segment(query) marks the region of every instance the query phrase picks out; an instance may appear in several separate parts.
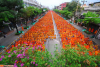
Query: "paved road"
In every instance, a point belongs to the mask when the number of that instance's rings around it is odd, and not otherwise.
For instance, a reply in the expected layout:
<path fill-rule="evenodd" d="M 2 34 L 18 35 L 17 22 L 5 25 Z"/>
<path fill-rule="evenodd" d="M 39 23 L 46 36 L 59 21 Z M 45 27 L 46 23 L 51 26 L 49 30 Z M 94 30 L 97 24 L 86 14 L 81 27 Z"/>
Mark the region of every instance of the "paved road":
<path fill-rule="evenodd" d="M 6 34 L 6 38 L 1 38 L 0 42 L 0 46 L 4 46 L 8 48 L 8 46 L 12 44 L 13 43 L 23 35 L 24 35 L 25 32 L 29 30 L 33 25 L 32 26 L 30 21 L 28 24 L 29 27 L 30 25 L 30 28 L 28 29 L 24 29 L 24 33 L 20 34 L 21 35 L 15 35 L 16 31 L 16 29 L 14 29 L 14 31 L 7 35 Z M 0 48 L 0 53 L 3 52 L 3 48 Z M 18 27 L 18 30 L 21 31 L 22 30 L 21 27 Z M 25 25 L 22 26 L 25 27 Z"/>
<path fill-rule="evenodd" d="M 20 36 L 21 38 L 22 34 L 23 36 L 25 32 L 29 30 L 29 29 L 24 29 L 24 33 L 23 33 L 19 35 L 15 35 L 16 31 L 16 29 L 13 29 L 15 30 L 7 35 L 6 34 L 6 38 L 0 37 L 0 46 L 4 46 L 8 48 L 8 46 L 12 44 L 12 42 L 14 42 L 18 39 L 19 39 Z M 31 25 L 31 22 L 28 21 L 27 23 L 29 23 L 26 25 L 30 26 L 30 28 L 34 25 Z M 1 55 L 4 51 L 3 48 L 0 48 L 0 53 Z M 40 16 L 36 19 L 38 23 L 38 20 L 42 18 L 43 16 L 42 17 Z M 18 30 L 21 31 L 22 30 L 21 27 L 18 27 Z M 45 15 L 47 13 L 46 11 Z M 22 26 L 25 27 L 25 25 Z M 3 50 L 3 51 L 2 52 L 2 50 Z"/>
<path fill-rule="evenodd" d="M 55 39 L 50 39 L 48 38 L 46 42 L 46 46 L 45 46 L 48 52 L 49 51 L 51 53 L 54 58 L 54 54 L 55 55 L 54 51 L 58 50 L 59 54 L 61 51 L 61 46 L 59 41 Z M 56 44 L 57 44 L 57 45 L 56 46 Z M 57 47 L 57 48 L 56 49 L 56 47 Z"/>
<path fill-rule="evenodd" d="M 25 33 L 19 35 L 15 35 L 16 31 L 16 29 L 13 30 L 15 31 L 13 31 L 8 35 L 6 35 L 6 38 L 2 38 L 0 41 L 0 46 L 3 46 L 8 47 L 8 45 L 9 45 L 15 41 L 22 35 Z M 21 27 L 17 28 L 20 30 L 18 31 L 21 31 Z M 24 29 L 24 32 L 28 31 Z M 33 26 L 29 24 L 27 24 L 30 26 Z M 0 51 L 2 50 L 4 49 L 0 49 Z"/>

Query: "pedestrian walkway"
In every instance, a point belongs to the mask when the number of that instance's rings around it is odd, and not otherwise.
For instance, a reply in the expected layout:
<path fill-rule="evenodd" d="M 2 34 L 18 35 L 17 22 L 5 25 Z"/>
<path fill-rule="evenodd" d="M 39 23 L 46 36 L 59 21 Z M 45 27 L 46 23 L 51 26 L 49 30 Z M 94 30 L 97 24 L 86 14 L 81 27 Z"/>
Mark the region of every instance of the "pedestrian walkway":
<path fill-rule="evenodd" d="M 8 50 L 8 46 L 15 42 L 16 41 L 27 31 L 30 29 L 24 29 L 23 33 L 24 31 L 24 33 L 20 34 L 21 35 L 15 35 L 16 31 L 16 29 L 14 29 L 14 30 L 9 32 L 9 33 L 6 34 L 6 38 L 2 37 L 0 39 L 0 46 L 5 46 Z M 31 21 L 28 21 L 27 27 L 28 26 L 30 26 L 30 28 L 34 25 L 31 25 Z M 0 55 L 1 53 L 2 51 L 3 53 L 3 49 L 5 48 L 0 48 Z M 22 31 L 22 28 L 20 27 L 17 28 L 19 29 L 17 30 Z M 23 25 L 24 28 L 26 25 Z M 37 20 L 38 22 L 38 19 Z"/>
<path fill-rule="evenodd" d="M 86 29 L 82 27 L 73 22 L 73 23 L 70 24 L 72 25 L 77 29 L 81 31 L 84 35 L 85 37 L 89 37 L 90 40 L 92 40 L 94 45 L 99 45 L 99 50 L 100 48 L 100 40 L 95 38 L 92 38 L 90 37 L 94 35 L 92 34 L 87 34 L 81 30 Z M 70 20 L 66 20 L 66 21 L 70 23 Z M 61 18 L 63 16 L 61 16 L 58 14 Z"/>
<path fill-rule="evenodd" d="M 61 50 L 61 43 L 60 36 L 57 29 L 54 18 L 52 13 L 51 11 L 52 17 L 52 19 L 54 27 L 54 35 L 56 35 L 56 39 L 50 39 L 48 38 L 45 44 L 47 45 L 45 46 L 48 52 L 49 51 L 52 55 L 54 57 L 55 57 L 55 53 L 56 49 L 60 54 Z"/>

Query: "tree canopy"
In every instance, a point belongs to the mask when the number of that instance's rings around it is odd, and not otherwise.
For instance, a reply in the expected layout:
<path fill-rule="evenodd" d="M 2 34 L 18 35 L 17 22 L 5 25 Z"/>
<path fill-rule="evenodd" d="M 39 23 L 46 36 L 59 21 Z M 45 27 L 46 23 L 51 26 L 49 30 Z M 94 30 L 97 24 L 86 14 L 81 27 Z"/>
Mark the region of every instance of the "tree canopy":
<path fill-rule="evenodd" d="M 67 4 L 65 8 L 62 10 L 54 9 L 54 11 L 59 13 L 66 17 L 68 19 L 72 18 L 72 15 L 73 17 L 75 13 L 77 8 L 77 4 L 78 4 L 77 0 L 72 0 L 71 2 Z M 79 4 L 78 8 L 79 12 L 81 10 L 80 6 L 80 2 Z"/>
<path fill-rule="evenodd" d="M 20 12 L 19 14 L 20 9 L 22 9 L 24 7 L 23 2 L 23 0 L 0 0 L 0 23 L 3 24 L 3 21 L 9 21 L 13 23 L 15 26 L 18 34 L 18 30 L 16 24 L 17 20 L 20 16 Z"/>
<path fill-rule="evenodd" d="M 7 21 L 11 19 L 12 18 L 16 18 L 16 13 L 18 13 L 18 12 L 22 7 L 23 9 L 23 1 L 21 0 L 0 0 L 0 22 L 5 21 Z"/>
<path fill-rule="evenodd" d="M 87 11 L 89 12 L 83 14 L 86 18 L 83 19 L 84 22 L 85 20 L 85 24 L 91 23 L 91 22 L 96 24 L 100 23 L 100 18 L 96 18 L 99 17 L 99 14 L 94 13 L 96 12 L 91 12 Z M 88 18 L 89 17 L 91 18 Z"/>

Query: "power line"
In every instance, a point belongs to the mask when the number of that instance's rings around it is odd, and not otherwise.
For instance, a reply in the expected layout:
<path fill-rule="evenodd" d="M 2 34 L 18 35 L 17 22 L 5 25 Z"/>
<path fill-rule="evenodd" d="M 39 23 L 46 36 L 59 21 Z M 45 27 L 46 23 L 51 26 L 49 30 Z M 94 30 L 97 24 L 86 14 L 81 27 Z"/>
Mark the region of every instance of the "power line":
<path fill-rule="evenodd" d="M 85 2 L 88 2 L 84 0 L 80 2 L 83 2 L 83 6 Z"/>

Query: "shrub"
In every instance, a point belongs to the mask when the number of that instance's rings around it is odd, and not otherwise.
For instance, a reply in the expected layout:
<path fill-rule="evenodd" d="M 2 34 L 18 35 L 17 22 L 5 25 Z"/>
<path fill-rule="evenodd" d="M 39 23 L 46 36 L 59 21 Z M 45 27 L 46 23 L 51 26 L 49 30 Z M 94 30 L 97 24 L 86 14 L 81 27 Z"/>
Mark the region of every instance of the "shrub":
<path fill-rule="evenodd" d="M 23 67 L 27 66 L 40 67 L 61 67 L 59 66 L 64 67 L 92 67 L 99 66 L 100 64 L 100 52 L 99 55 L 95 55 L 93 54 L 95 53 L 91 53 L 94 55 L 91 55 L 91 57 L 89 51 L 93 51 L 92 47 L 91 47 L 88 49 L 86 49 L 83 45 L 83 47 L 79 45 L 78 44 L 77 48 L 73 47 L 72 49 L 71 45 L 67 45 L 66 48 L 67 49 L 62 49 L 60 54 L 56 49 L 55 54 L 55 55 L 56 56 L 52 57 L 51 52 L 50 54 L 47 50 L 45 51 L 43 50 L 41 46 L 33 47 L 31 46 L 33 45 L 27 46 L 23 46 L 27 44 L 22 44 L 24 45 L 19 45 L 18 47 L 14 47 L 9 51 L 5 53 L 5 54 L 0 57 L 0 64 L 4 64 L 6 65 L 8 64 L 17 66 L 16 65 L 19 67 L 22 65 L 23 65 Z"/>
<path fill-rule="evenodd" d="M 24 26 L 24 29 L 28 29 L 29 27 L 30 26 L 26 26 L 25 28 Z"/>

